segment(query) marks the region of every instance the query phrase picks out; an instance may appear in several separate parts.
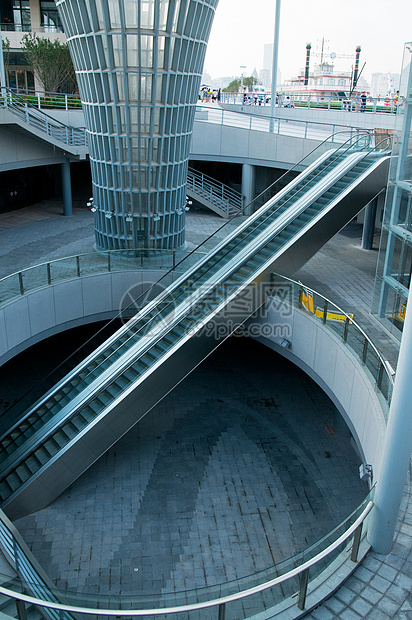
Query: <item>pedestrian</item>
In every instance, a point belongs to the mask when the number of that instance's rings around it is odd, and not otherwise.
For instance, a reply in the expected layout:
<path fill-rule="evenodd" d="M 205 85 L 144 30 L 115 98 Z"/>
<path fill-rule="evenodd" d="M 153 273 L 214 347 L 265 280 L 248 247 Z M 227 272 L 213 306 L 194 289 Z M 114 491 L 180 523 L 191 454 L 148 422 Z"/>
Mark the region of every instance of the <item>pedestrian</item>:
<path fill-rule="evenodd" d="M 365 92 L 362 92 L 361 99 L 361 112 L 365 112 L 366 111 L 366 107 L 367 97 Z"/>

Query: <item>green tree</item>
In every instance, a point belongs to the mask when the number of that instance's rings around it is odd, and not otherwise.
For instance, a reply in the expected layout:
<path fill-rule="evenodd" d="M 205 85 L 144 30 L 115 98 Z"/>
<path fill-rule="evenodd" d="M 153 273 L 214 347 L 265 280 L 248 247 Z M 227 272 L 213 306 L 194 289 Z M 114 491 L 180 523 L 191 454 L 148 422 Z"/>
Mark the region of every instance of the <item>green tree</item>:
<path fill-rule="evenodd" d="M 254 75 L 249 77 L 244 77 L 243 82 L 243 87 L 248 91 L 253 91 L 253 87 L 257 84 L 262 84 Z M 240 77 L 231 82 L 227 87 L 223 89 L 223 92 L 239 92 L 242 83 Z"/>
<path fill-rule="evenodd" d="M 33 33 L 29 33 L 24 36 L 22 40 L 22 48 L 28 63 L 32 66 L 35 73 L 41 81 L 46 92 L 60 92 L 64 86 L 71 92 L 77 91 L 77 84 L 72 61 L 67 43 L 60 43 L 57 39 L 53 42 L 46 38 L 41 38 Z"/>
<path fill-rule="evenodd" d="M 225 92 L 239 92 L 239 90 L 241 85 L 241 81 L 240 79 L 236 79 L 229 83 L 229 84 L 227 87 L 222 89 L 224 93 Z"/>
<path fill-rule="evenodd" d="M 256 77 L 252 76 L 244 78 L 244 85 L 249 92 L 253 91 L 253 87 L 258 84 L 262 84 L 261 83 Z"/>
<path fill-rule="evenodd" d="M 10 63 L 10 42 L 8 38 L 7 37 L 3 38 L 2 36 L 2 46 L 3 56 L 4 68 L 6 80 L 6 85 L 8 81 L 8 71 Z"/>

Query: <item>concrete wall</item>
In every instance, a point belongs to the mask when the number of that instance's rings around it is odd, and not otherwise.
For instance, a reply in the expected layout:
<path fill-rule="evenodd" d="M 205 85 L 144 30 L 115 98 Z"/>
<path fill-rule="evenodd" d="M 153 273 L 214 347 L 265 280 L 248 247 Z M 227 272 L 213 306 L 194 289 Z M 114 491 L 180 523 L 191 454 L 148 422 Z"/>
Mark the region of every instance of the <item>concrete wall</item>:
<path fill-rule="evenodd" d="M 43 140 L 40 140 L 28 132 L 21 131 L 17 125 L 10 126 L 1 124 L 1 117 L 0 120 L 0 171 L 4 171 L 29 167 L 63 163 L 65 158 L 62 152 L 57 150 L 50 144 Z"/>
<path fill-rule="evenodd" d="M 386 430 L 386 425 L 381 400 L 372 380 L 351 350 L 329 329 L 323 325 L 322 321 L 303 310 L 285 304 L 280 308 L 275 308 L 271 304 L 267 309 L 267 317 L 253 320 L 255 338 L 294 363 L 309 375 L 325 392 L 331 399 L 343 417 L 354 438 L 364 463 L 373 464 L 374 478 L 378 479 L 382 461 L 383 446 Z M 284 336 L 291 344 L 290 348 L 283 347 L 280 343 Z M 266 324 L 273 325 L 272 333 L 268 335 L 266 329 L 261 327 Z"/>
<path fill-rule="evenodd" d="M 133 271 L 115 272 L 83 277 L 51 286 L 25 295 L 0 307 L 0 365 L 32 345 L 60 332 L 85 324 L 112 318 L 117 315 L 121 306 L 123 296 L 132 288 L 134 294 L 147 290 L 150 284 L 158 281 L 163 274 L 161 271 Z M 174 280 L 178 274 L 171 274 L 165 281 L 166 285 Z"/>
<path fill-rule="evenodd" d="M 286 169 L 295 164 L 320 143 L 319 141 L 290 136 L 273 134 L 263 131 L 253 131 L 236 127 L 226 126 L 195 120 L 189 157 L 193 160 L 227 162 Z M 62 150 L 56 148 L 13 124 L 13 116 L 6 110 L 0 110 L 0 171 L 12 170 L 21 167 L 37 166 L 46 163 L 62 163 Z M 50 110 L 46 114 L 66 125 L 74 127 L 85 127 L 83 110 Z M 11 150 L 3 147 L 8 143 L 12 144 Z M 44 159 L 47 151 L 47 161 Z"/>
<path fill-rule="evenodd" d="M 196 121 L 193 132 L 190 159 L 196 160 L 226 162 L 283 168 L 287 169 L 301 160 L 306 155 L 319 145 L 321 141 L 305 139 L 286 135 L 271 134 L 267 132 L 251 130 L 199 121 Z"/>

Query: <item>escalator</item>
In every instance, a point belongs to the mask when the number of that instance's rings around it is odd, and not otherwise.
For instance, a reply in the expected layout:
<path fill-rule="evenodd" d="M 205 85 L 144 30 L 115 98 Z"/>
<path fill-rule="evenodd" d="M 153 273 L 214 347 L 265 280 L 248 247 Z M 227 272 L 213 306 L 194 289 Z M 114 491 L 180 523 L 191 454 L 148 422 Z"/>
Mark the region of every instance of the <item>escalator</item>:
<path fill-rule="evenodd" d="M 0 438 L 0 504 L 10 518 L 15 519 L 42 508 L 51 502 L 185 377 L 228 336 L 264 303 L 270 289 L 270 273 L 275 270 L 289 277 L 386 186 L 389 157 L 387 152 L 368 148 L 363 137 L 335 150 L 328 150 L 255 213 L 243 222 L 194 266 L 188 269 L 176 282 L 147 305 L 26 411 L 16 424 Z"/>

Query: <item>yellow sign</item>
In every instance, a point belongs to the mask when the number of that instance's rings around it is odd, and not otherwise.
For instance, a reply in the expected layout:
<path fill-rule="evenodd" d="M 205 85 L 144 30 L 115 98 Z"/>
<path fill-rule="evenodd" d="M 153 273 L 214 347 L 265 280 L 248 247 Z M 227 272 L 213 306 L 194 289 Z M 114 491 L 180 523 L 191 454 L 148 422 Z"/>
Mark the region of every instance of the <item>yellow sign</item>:
<path fill-rule="evenodd" d="M 301 289 L 300 294 L 300 304 L 310 312 L 316 316 L 323 319 L 324 317 L 324 310 L 320 308 L 315 309 L 314 304 L 313 295 L 311 292 Z M 353 319 L 353 314 L 347 315 L 338 312 L 330 311 L 332 312 L 327 311 L 326 318 L 328 320 L 337 321 L 341 321 L 345 322 L 348 318 Z"/>

